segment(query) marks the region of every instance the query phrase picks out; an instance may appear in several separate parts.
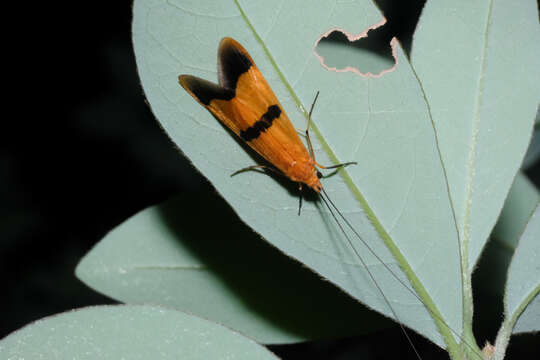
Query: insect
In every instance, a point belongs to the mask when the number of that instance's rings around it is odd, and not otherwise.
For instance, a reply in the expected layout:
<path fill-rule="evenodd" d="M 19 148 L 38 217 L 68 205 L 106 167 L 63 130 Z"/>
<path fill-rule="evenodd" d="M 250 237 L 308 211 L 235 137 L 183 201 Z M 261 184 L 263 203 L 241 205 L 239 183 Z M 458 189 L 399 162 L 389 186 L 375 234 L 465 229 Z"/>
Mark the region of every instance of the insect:
<path fill-rule="evenodd" d="M 357 163 L 351 162 L 325 167 L 316 162 L 308 130 L 314 105 L 317 99 L 317 94 L 309 112 L 307 128 L 305 132 L 308 148 L 307 150 L 294 127 L 267 82 L 249 54 L 236 40 L 226 37 L 221 40 L 218 50 L 218 84 L 190 75 L 179 75 L 179 83 L 194 99 L 211 112 L 215 117 L 272 165 L 253 165 L 240 170 L 233 174 L 252 169 L 269 169 L 285 176 L 298 184 L 301 191 L 304 184 L 319 194 L 339 228 L 364 267 L 396 319 L 417 357 L 421 358 L 398 316 L 347 234 L 341 222 L 345 223 L 367 248 L 398 281 L 422 303 L 422 299 L 405 283 L 395 275 L 392 271 L 368 245 L 327 195 L 320 181 L 322 175 L 317 167 L 325 169 L 338 168 Z M 300 200 L 299 215 L 301 206 L 302 197 L 300 192 Z M 453 329 L 449 329 L 461 338 Z"/>
<path fill-rule="evenodd" d="M 190 75 L 179 75 L 179 82 L 183 88 L 225 125 L 270 163 L 274 168 L 263 165 L 250 166 L 235 173 L 258 168 L 266 168 L 279 173 L 298 183 L 301 191 L 304 184 L 319 194 L 323 188 L 320 179 L 323 175 L 315 168 L 331 169 L 357 163 L 352 162 L 325 167 L 316 163 L 308 131 L 306 128 L 306 138 L 308 142 L 309 153 L 269 85 L 249 54 L 235 39 L 225 37 L 221 42 L 218 51 L 218 65 L 219 85 Z M 317 96 L 310 110 L 310 118 Z M 302 197 L 300 196 L 299 214 Z"/>

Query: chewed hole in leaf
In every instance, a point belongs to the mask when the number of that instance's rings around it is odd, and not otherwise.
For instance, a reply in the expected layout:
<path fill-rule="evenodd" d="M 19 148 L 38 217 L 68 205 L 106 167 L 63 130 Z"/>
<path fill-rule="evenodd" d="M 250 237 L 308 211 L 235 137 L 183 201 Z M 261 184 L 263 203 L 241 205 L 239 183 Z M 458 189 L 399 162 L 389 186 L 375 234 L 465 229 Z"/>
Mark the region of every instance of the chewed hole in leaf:
<path fill-rule="evenodd" d="M 335 30 L 320 39 L 315 48 L 316 53 L 321 59 L 322 64 L 329 70 L 337 71 L 341 72 L 350 71 L 364 75 L 379 75 L 392 69 L 395 64 L 390 44 L 390 38 L 382 26 L 382 27 L 368 31 L 367 36 L 351 41 L 343 31 Z"/>

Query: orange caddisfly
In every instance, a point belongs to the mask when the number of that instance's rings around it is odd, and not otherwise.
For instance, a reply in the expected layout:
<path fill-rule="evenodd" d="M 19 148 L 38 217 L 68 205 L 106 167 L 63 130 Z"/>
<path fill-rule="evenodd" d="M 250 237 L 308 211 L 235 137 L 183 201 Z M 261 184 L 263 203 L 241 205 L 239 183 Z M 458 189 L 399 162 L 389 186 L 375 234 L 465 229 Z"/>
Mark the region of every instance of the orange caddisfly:
<path fill-rule="evenodd" d="M 299 184 L 300 188 L 305 184 L 319 194 L 323 188 L 320 180 L 321 175 L 314 165 L 324 168 L 334 168 L 347 165 L 352 163 L 342 164 L 326 167 L 320 165 L 315 162 L 308 131 L 306 131 L 310 153 L 306 148 L 275 95 L 249 54 L 237 41 L 231 38 L 223 38 L 219 46 L 218 53 L 218 69 L 219 85 L 191 75 L 179 75 L 179 81 L 183 88 L 227 127 L 270 163 L 276 171 Z M 266 166 L 256 165 L 241 170 L 257 168 L 270 168 Z"/>

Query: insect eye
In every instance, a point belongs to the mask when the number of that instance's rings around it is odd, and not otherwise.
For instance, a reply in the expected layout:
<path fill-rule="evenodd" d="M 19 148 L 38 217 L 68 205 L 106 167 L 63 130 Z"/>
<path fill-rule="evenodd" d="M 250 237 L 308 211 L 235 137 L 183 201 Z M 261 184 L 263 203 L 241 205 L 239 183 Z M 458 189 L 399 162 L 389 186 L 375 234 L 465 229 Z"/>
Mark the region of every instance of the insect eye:
<path fill-rule="evenodd" d="M 319 179 L 321 179 L 323 176 L 323 174 L 319 171 L 317 169 L 317 173 L 316 174 Z"/>

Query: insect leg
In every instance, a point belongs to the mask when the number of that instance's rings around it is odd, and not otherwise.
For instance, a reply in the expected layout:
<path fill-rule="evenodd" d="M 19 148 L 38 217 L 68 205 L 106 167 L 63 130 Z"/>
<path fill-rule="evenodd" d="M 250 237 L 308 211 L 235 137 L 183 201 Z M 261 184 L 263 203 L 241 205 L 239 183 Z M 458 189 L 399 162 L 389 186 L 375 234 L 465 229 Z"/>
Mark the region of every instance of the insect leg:
<path fill-rule="evenodd" d="M 299 217 L 301 213 L 302 201 L 302 183 L 299 183 L 299 204 L 298 215 Z"/>
<path fill-rule="evenodd" d="M 319 91 L 317 91 L 316 95 L 310 109 L 308 116 L 308 121 L 305 133 L 308 145 L 308 148 L 310 155 L 313 159 L 315 162 L 315 157 L 312 144 L 310 139 L 309 130 L 311 121 L 311 117 L 314 107 L 319 95 Z"/>
<path fill-rule="evenodd" d="M 238 170 L 231 174 L 231 177 L 243 172 L 253 170 L 261 169 L 266 170 L 270 170 L 276 172 L 277 172 L 277 170 L 271 167 L 264 165 L 252 165 Z"/>
<path fill-rule="evenodd" d="M 333 169 L 343 167 L 350 165 L 355 165 L 358 163 L 353 161 L 354 162 L 348 162 L 335 165 L 329 166 L 324 166 L 316 162 L 314 163 L 318 166 L 317 167 L 324 169 Z"/>

